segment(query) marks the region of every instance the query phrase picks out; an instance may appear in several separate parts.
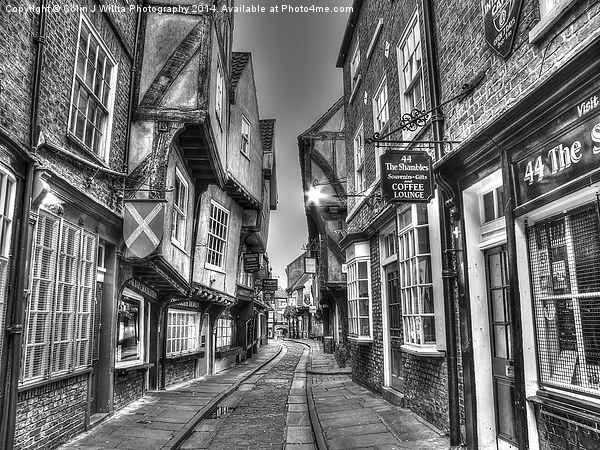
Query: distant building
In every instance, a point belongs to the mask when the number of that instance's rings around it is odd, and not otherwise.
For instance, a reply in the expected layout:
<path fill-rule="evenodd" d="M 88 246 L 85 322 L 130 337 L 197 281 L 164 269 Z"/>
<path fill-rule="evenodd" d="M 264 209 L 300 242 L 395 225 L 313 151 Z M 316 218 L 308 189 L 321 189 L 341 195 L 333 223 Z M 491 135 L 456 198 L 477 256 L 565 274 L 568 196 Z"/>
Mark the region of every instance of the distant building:
<path fill-rule="evenodd" d="M 305 268 L 305 259 L 310 253 L 304 253 L 286 266 L 287 283 L 286 293 L 287 291 L 289 309 L 288 313 L 289 333 L 290 337 L 301 338 L 316 338 L 322 340 L 323 334 L 322 317 L 321 313 L 317 314 L 317 307 L 315 298 L 316 288 L 314 274 L 306 273 Z"/>
<path fill-rule="evenodd" d="M 328 352 L 335 352 L 341 365 L 346 362 L 348 329 L 346 289 L 345 256 L 339 243 L 346 233 L 346 197 L 347 193 L 346 162 L 346 146 L 344 128 L 344 116 L 343 99 L 340 99 L 306 131 L 298 136 L 298 144 L 308 229 L 307 253 L 315 260 L 314 288 L 319 314 L 323 320 L 324 349 Z"/>

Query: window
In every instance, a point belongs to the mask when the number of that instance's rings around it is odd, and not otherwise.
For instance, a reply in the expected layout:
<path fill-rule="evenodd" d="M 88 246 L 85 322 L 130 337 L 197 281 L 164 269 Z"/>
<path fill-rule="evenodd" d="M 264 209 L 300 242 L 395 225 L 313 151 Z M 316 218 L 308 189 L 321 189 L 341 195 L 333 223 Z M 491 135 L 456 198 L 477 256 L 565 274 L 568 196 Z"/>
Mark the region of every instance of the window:
<path fill-rule="evenodd" d="M 211 207 L 208 232 L 207 255 L 207 263 L 212 266 L 222 269 L 224 266 L 227 241 L 227 236 L 229 217 L 229 211 L 214 202 L 211 202 Z"/>
<path fill-rule="evenodd" d="M 245 116 L 242 116 L 241 142 L 241 147 L 240 149 L 241 153 L 248 157 L 249 157 L 250 147 L 250 131 L 251 125 Z"/>
<path fill-rule="evenodd" d="M 382 240 L 383 246 L 383 257 L 384 259 L 392 257 L 396 254 L 396 243 L 397 237 L 395 231 L 389 233 L 384 235 Z"/>
<path fill-rule="evenodd" d="M 572 391 L 600 394 L 600 305 L 600 229 L 597 206 L 593 204 L 580 209 L 532 226 L 527 230 L 531 275 L 540 384 Z"/>
<path fill-rule="evenodd" d="M 402 302 L 404 342 L 410 345 L 417 346 L 434 345 L 436 341 L 436 331 L 435 322 L 431 262 L 427 208 L 425 204 L 410 205 L 411 206 L 399 214 L 398 219 L 399 238 L 398 251 L 400 297 Z"/>
<path fill-rule="evenodd" d="M 351 91 L 353 91 L 357 86 L 360 79 L 359 71 L 360 63 L 360 48 L 358 38 L 355 49 L 353 54 L 350 66 L 351 82 Z"/>
<path fill-rule="evenodd" d="M 119 303 L 118 318 L 118 325 L 117 348 L 116 361 L 122 363 L 130 363 L 143 362 L 144 358 L 143 349 L 143 330 L 144 316 L 143 309 L 144 303 L 143 299 L 124 294 Z"/>
<path fill-rule="evenodd" d="M 173 241 L 180 245 L 185 245 L 186 233 L 186 216 L 188 200 L 188 185 L 177 168 L 175 174 L 173 198 L 172 236 L 171 236 Z"/>
<path fill-rule="evenodd" d="M 233 333 L 234 323 L 232 318 L 220 318 L 217 325 L 217 334 L 216 343 L 217 349 L 222 350 L 232 347 L 233 343 Z"/>
<path fill-rule="evenodd" d="M 216 84 L 215 112 L 216 113 L 217 119 L 220 125 L 222 125 L 222 114 L 223 104 L 224 86 L 224 82 L 223 73 L 220 62 L 217 63 Z"/>
<path fill-rule="evenodd" d="M 367 187 L 366 182 L 364 162 L 364 128 L 362 122 L 354 138 L 355 167 L 355 189 L 357 193 L 365 191 Z"/>
<path fill-rule="evenodd" d="M 410 113 L 413 109 L 424 110 L 424 84 L 422 68 L 422 54 L 419 22 L 416 14 L 410 24 L 398 48 L 398 56 L 400 80 L 400 89 L 403 93 L 402 98 L 402 113 Z"/>
<path fill-rule="evenodd" d="M 347 251 L 347 258 L 349 256 L 347 277 L 348 309 L 349 336 L 358 340 L 372 340 L 372 327 L 370 285 L 370 267 L 369 246 L 368 242 L 363 242 L 352 245 Z"/>
<path fill-rule="evenodd" d="M 482 223 L 487 223 L 504 216 L 503 197 L 503 186 L 500 186 L 495 189 L 486 193 L 482 197 L 482 209 L 483 219 Z"/>
<path fill-rule="evenodd" d="M 388 106 L 388 99 L 387 84 L 385 76 L 378 88 L 374 97 L 373 102 L 374 132 L 380 132 L 384 128 L 387 123 L 389 119 Z"/>
<path fill-rule="evenodd" d="M 98 237 L 79 226 L 45 211 L 41 211 L 38 220 L 35 239 L 31 281 L 31 294 L 27 313 L 25 351 L 22 376 L 22 382 L 31 382 L 50 378 L 54 376 L 86 368 L 90 365 L 91 360 Z"/>
<path fill-rule="evenodd" d="M 570 4 L 574 2 L 574 0 L 540 0 L 539 4 L 540 8 L 540 15 L 542 19 L 550 15 L 554 14 L 558 14 L 560 11 L 565 9 L 570 6 Z"/>
<path fill-rule="evenodd" d="M 107 160 L 107 150 L 109 146 L 109 129 L 112 112 L 112 100 L 116 77 L 116 63 L 90 24 L 82 17 L 80 27 L 70 112 L 69 127 L 69 133 L 82 145 L 103 161 Z"/>
<path fill-rule="evenodd" d="M 12 227 L 14 214 L 15 190 L 15 180 L 6 173 L 0 170 L 0 329 L 4 330 L 6 310 L 6 300 L 9 285 L 8 280 L 10 271 L 12 239 Z M 0 358 L 2 354 L 4 333 L 0 333 Z"/>
<path fill-rule="evenodd" d="M 553 28 L 553 25 L 557 23 L 569 10 L 576 2 L 578 0 L 539 0 L 540 21 L 529 31 L 529 43 L 533 44 L 540 40 L 544 35 L 547 32 Z"/>
<path fill-rule="evenodd" d="M 172 357 L 198 352 L 201 348 L 199 339 L 200 333 L 200 313 L 190 311 L 174 310 L 170 310 L 168 314 L 167 337 L 167 356 Z"/>
<path fill-rule="evenodd" d="M 242 270 L 241 270 L 239 275 L 239 279 L 238 281 L 241 285 L 252 288 L 254 287 L 254 274 L 252 273 L 248 273 Z"/>

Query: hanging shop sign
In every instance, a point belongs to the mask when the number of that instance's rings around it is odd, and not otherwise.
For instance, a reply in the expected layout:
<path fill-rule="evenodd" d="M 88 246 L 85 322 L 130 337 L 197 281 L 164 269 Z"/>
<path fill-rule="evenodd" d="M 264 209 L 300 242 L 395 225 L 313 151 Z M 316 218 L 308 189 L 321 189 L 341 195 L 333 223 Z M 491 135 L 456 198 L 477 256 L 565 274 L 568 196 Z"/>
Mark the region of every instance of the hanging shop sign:
<path fill-rule="evenodd" d="M 163 236 L 165 209 L 166 200 L 132 199 L 124 200 L 123 237 L 126 245 L 133 255 L 139 258 L 143 258 L 150 255 L 157 248 L 161 241 Z"/>
<path fill-rule="evenodd" d="M 428 203 L 433 196 L 433 186 L 432 179 L 431 158 L 426 152 L 420 151 L 388 151 L 381 156 L 381 166 L 382 170 L 381 183 L 381 187 L 384 198 L 391 202 L 414 203 Z"/>
<path fill-rule="evenodd" d="M 156 301 L 158 297 L 158 293 L 139 280 L 132 277 L 128 282 L 127 286 L 135 292 L 145 297 L 149 298 Z"/>
<path fill-rule="evenodd" d="M 482 4 L 484 20 L 485 38 L 489 46 L 504 58 L 506 58 L 511 54 L 514 40 L 519 20 L 520 13 L 522 5 L 522 0 L 483 0 Z"/>
<path fill-rule="evenodd" d="M 600 168 L 600 105 L 599 94 L 592 97 L 573 108 L 569 113 L 574 114 L 577 119 L 588 117 L 575 127 L 570 127 L 570 131 L 550 141 L 541 148 L 514 164 L 513 168 L 516 187 L 516 196 L 517 204 L 521 205 L 539 197 L 561 188 L 589 175 Z"/>
<path fill-rule="evenodd" d="M 244 271 L 247 273 L 254 273 L 259 272 L 260 268 L 260 253 L 243 253 L 243 259 Z"/>
<path fill-rule="evenodd" d="M 316 274 L 317 272 L 317 259 L 313 257 L 305 257 L 304 260 L 304 272 L 308 274 Z"/>
<path fill-rule="evenodd" d="M 262 290 L 265 291 L 271 291 L 273 292 L 277 290 L 278 286 L 278 280 L 276 279 L 270 279 L 266 278 L 262 280 Z"/>

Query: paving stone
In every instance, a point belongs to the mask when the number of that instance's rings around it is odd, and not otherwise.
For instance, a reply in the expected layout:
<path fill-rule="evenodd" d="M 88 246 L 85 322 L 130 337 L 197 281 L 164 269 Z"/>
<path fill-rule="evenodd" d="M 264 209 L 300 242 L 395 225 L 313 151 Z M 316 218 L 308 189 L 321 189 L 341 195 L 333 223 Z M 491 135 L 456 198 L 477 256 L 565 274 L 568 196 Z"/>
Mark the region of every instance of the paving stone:
<path fill-rule="evenodd" d="M 287 438 L 285 442 L 293 444 L 303 444 L 310 443 L 314 442 L 314 438 L 312 432 L 311 426 L 306 426 L 304 427 L 287 427 Z"/>

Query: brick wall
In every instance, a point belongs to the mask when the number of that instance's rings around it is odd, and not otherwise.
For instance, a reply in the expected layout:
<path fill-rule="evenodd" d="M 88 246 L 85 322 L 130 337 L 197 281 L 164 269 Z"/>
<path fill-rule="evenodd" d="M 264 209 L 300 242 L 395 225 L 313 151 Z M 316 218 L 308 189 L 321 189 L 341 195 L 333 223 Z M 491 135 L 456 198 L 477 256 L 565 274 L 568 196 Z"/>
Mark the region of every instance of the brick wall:
<path fill-rule="evenodd" d="M 447 382 L 448 384 L 447 366 L 445 358 L 430 358 L 404 353 L 402 362 L 404 373 L 404 406 L 409 408 L 440 429 L 445 431 L 449 430 Z"/>
<path fill-rule="evenodd" d="M 536 414 L 539 436 L 540 450 L 555 450 L 570 449 L 577 450 L 582 449 L 591 450 L 600 448 L 600 417 L 596 417 L 595 421 L 590 414 L 589 420 L 574 414 L 567 414 L 544 407 L 537 409 Z"/>
<path fill-rule="evenodd" d="M 14 139 L 19 142 L 28 143 L 29 139 L 29 122 L 31 102 L 31 86 L 33 82 L 33 71 L 35 55 L 35 50 L 33 37 L 37 30 L 38 15 L 31 11 L 23 13 L 3 11 L 0 15 L 0 52 L 3 56 L 0 65 L 0 132 L 4 130 Z M 25 8 L 37 5 L 37 1 L 25 0 L 14 4 Z"/>
<path fill-rule="evenodd" d="M 547 32 L 538 43 L 529 44 L 528 32 L 539 22 L 538 1 L 524 0 L 512 54 L 506 60 L 499 56 L 486 44 L 483 34 L 481 7 L 479 3 L 460 0 L 435 1 L 435 12 L 438 41 L 439 64 L 443 98 L 448 98 L 459 92 L 461 86 L 480 71 L 486 70 L 485 79 L 466 100 L 444 107 L 446 134 L 445 138 L 462 141 L 491 123 L 513 106 L 528 93 L 532 91 L 572 57 L 576 51 L 600 35 L 600 5 L 596 2 L 575 2 L 560 22 Z"/>
<path fill-rule="evenodd" d="M 114 379 L 114 411 L 118 410 L 126 406 L 130 403 L 140 398 L 144 395 L 144 376 L 145 372 L 140 370 L 131 370 L 133 371 L 121 372 L 115 372 Z"/>
<path fill-rule="evenodd" d="M 179 361 L 175 360 L 167 362 L 166 366 L 165 383 L 167 386 L 185 381 L 191 380 L 195 378 L 197 360 L 187 360 Z"/>
<path fill-rule="evenodd" d="M 47 142 L 76 154 L 93 163 L 98 161 L 87 151 L 68 136 L 69 107 L 71 99 L 79 25 L 79 12 L 65 12 L 64 10 L 59 13 L 48 14 L 44 60 L 41 73 L 39 111 L 39 124 Z M 117 82 L 115 87 L 112 125 L 110 139 L 108 166 L 113 170 L 121 171 L 123 166 L 127 120 L 130 79 L 131 59 L 135 27 L 135 14 L 123 13 L 109 15 L 89 12 L 87 16 L 117 62 Z M 37 153 L 42 163 L 48 165 L 59 176 L 67 181 L 77 189 L 116 212 L 120 211 L 120 196 L 116 194 L 113 188 L 114 180 L 104 175 L 100 172 L 94 176 L 94 171 L 74 163 L 69 157 L 43 149 Z M 68 1 L 60 1 L 60 5 L 70 5 Z M 109 18 L 115 19 L 111 24 Z"/>
<path fill-rule="evenodd" d="M 33 388 L 19 393 L 17 408 L 17 416 L 15 432 L 15 449 L 51 449 L 66 441 L 76 434 L 84 431 L 87 404 L 88 378 L 87 374 Z"/>

